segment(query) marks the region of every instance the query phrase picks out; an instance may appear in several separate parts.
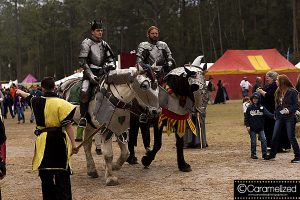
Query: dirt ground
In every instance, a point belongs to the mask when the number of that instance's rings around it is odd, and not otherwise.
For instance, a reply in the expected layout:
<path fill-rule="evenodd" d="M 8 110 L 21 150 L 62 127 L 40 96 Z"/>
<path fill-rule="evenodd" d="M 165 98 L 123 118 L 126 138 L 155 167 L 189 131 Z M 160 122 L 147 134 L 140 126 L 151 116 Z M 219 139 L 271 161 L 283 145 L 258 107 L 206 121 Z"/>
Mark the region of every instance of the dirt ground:
<path fill-rule="evenodd" d="M 74 173 L 71 177 L 73 197 L 74 200 L 142 199 L 153 200 L 174 199 L 221 200 L 233 199 L 233 181 L 239 179 L 300 179 L 300 165 L 289 163 L 293 156 L 293 152 L 278 154 L 275 161 L 265 161 L 261 159 L 260 145 L 258 149 L 259 160 L 250 160 L 250 139 L 243 125 L 242 108 L 242 101 L 230 101 L 223 105 L 208 105 L 206 122 L 207 126 L 207 140 L 210 147 L 203 149 L 185 149 L 186 160 L 191 164 L 193 171 L 189 173 L 178 172 L 176 160 L 175 137 L 164 134 L 162 148 L 157 157 L 149 169 L 144 169 L 141 164 L 132 166 L 126 163 L 121 170 L 115 173 L 119 178 L 120 185 L 111 187 L 105 186 L 102 156 L 97 156 L 93 148 L 93 154 L 100 177 L 93 180 L 86 175 L 86 167 L 83 149 L 76 155 L 72 157 L 72 161 Z M 26 119 L 26 124 L 17 124 L 17 120 L 9 117 L 5 121 L 7 133 L 7 176 L 1 181 L 2 199 L 7 200 L 29 200 L 42 199 L 40 181 L 37 173 L 31 171 L 31 162 L 33 155 L 35 137 L 33 133 L 34 125 L 29 123 L 30 110 L 28 108 L 25 113 Z M 144 153 L 140 134 L 139 143 L 136 151 L 139 161 Z M 114 145 L 117 155 L 119 152 L 115 143 Z"/>

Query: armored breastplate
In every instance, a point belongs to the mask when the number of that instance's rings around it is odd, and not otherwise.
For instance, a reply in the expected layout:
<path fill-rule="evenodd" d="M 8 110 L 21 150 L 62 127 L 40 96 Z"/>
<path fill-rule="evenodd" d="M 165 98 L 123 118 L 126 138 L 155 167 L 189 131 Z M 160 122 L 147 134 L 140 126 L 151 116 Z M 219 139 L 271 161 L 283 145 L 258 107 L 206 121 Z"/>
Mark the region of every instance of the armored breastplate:
<path fill-rule="evenodd" d="M 79 56 L 79 58 L 87 58 L 87 62 L 89 65 L 91 69 L 98 69 L 102 67 L 104 63 L 105 55 L 105 46 L 103 45 L 104 41 L 98 42 L 92 41 L 89 37 L 82 42 L 80 51 Z"/>
<path fill-rule="evenodd" d="M 93 43 L 90 47 L 90 51 L 88 57 L 90 64 L 93 64 L 89 67 L 93 68 L 97 67 L 95 66 L 102 67 L 104 63 L 105 51 L 104 46 L 103 48 L 102 42 L 96 43 L 97 42 L 93 42 Z"/>
<path fill-rule="evenodd" d="M 165 63 L 166 62 L 163 54 L 163 49 L 156 45 L 151 44 L 152 48 L 149 52 L 149 57 L 147 61 L 151 66 L 156 60 L 156 65 L 161 66 L 163 66 Z"/>

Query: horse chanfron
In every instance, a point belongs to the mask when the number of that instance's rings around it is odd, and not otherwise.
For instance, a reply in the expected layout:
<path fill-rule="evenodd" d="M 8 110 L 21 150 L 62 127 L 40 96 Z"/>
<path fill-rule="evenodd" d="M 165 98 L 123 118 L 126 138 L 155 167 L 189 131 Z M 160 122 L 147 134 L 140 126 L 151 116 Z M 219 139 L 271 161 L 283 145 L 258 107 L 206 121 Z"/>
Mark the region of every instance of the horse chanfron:
<path fill-rule="evenodd" d="M 152 85 L 157 83 L 153 82 L 147 77 L 143 75 L 139 74 L 134 80 L 132 86 L 133 89 L 136 95 L 135 96 L 139 104 L 146 109 L 147 113 L 150 117 L 155 117 L 160 111 L 158 96 L 159 92 L 159 88 Z"/>

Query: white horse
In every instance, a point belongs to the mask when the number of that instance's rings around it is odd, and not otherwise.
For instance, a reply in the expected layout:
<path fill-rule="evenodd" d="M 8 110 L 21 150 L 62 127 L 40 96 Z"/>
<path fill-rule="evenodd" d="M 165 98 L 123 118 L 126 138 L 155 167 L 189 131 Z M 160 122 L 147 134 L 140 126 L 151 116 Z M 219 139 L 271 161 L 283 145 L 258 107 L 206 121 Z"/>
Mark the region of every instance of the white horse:
<path fill-rule="evenodd" d="M 158 88 L 153 86 L 152 85 L 150 79 L 138 73 L 137 68 L 132 68 L 128 69 L 124 69 L 111 71 L 108 77 L 101 83 L 99 88 L 90 102 L 89 105 L 88 111 L 90 118 L 88 125 L 85 130 L 84 138 L 90 138 L 91 134 L 95 132 L 95 128 L 101 128 L 101 144 L 105 165 L 105 171 L 106 185 L 109 186 L 118 184 L 118 178 L 113 175 L 113 170 L 120 170 L 122 166 L 129 156 L 127 141 L 130 115 L 130 112 L 135 112 L 130 110 L 131 101 L 136 98 L 140 104 L 148 110 L 148 115 L 154 115 L 158 113 L 159 106 L 158 101 Z M 86 157 L 87 165 L 87 173 L 90 177 L 97 178 L 98 174 L 95 165 L 91 152 L 92 141 L 91 139 L 83 145 Z M 60 88 L 61 93 L 63 90 L 63 98 L 68 99 L 72 86 L 79 80 L 71 80 L 62 84 Z M 112 137 L 114 134 L 117 138 L 117 140 L 121 153 L 116 162 L 113 162 L 113 158 Z M 79 105 L 74 118 L 75 122 L 78 122 L 80 117 Z M 145 113 L 140 118 L 146 118 Z"/>

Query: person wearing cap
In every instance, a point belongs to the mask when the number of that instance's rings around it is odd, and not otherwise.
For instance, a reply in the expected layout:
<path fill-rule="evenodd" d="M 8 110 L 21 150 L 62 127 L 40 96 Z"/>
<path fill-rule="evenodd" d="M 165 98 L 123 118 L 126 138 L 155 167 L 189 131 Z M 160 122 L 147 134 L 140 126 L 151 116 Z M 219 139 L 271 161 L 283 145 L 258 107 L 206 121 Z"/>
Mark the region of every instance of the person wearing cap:
<path fill-rule="evenodd" d="M 251 158 L 254 159 L 258 159 L 257 155 L 256 154 L 256 134 L 259 134 L 261 142 L 262 158 L 266 158 L 267 154 L 267 143 L 264 131 L 264 123 L 265 117 L 274 118 L 274 115 L 268 111 L 265 107 L 260 104 L 260 97 L 259 93 L 255 92 L 256 93 L 253 93 L 250 99 L 251 103 L 248 107 L 246 111 L 245 118 L 245 122 L 246 128 L 250 136 L 251 142 Z"/>
<path fill-rule="evenodd" d="M 246 76 L 244 77 L 243 78 L 243 79 L 240 84 L 242 91 L 242 96 L 244 97 L 249 96 L 248 91 L 249 93 L 249 88 L 252 87 L 251 83 L 248 81 Z"/>
<path fill-rule="evenodd" d="M 39 176 L 41 180 L 43 199 L 48 200 L 60 199 L 63 200 L 71 200 L 72 198 L 70 174 L 71 174 L 70 160 L 70 155 L 78 153 L 74 137 L 74 131 L 72 126 L 73 118 L 76 108 L 76 106 L 58 97 L 54 91 L 55 87 L 55 83 L 53 77 L 46 77 L 41 82 L 42 89 L 45 95 L 41 97 L 30 95 L 30 94 L 19 89 L 16 90 L 16 96 L 22 96 L 27 101 L 34 113 L 36 120 L 36 129 L 33 133 L 36 135 L 34 156 L 32 163 L 32 171 L 39 171 Z"/>
<path fill-rule="evenodd" d="M 109 72 L 110 70 L 114 70 L 116 67 L 115 61 L 115 57 L 109 45 L 102 39 L 103 35 L 103 29 L 101 20 L 94 20 L 91 24 L 91 36 L 85 39 L 81 44 L 79 56 L 79 63 L 80 67 L 84 69 L 83 74 L 83 80 L 82 85 L 80 91 L 80 110 L 81 118 L 78 124 L 76 139 L 76 141 L 81 141 L 82 139 L 83 132 L 86 127 L 87 123 L 87 113 L 93 87 L 98 84 L 99 79 Z"/>

